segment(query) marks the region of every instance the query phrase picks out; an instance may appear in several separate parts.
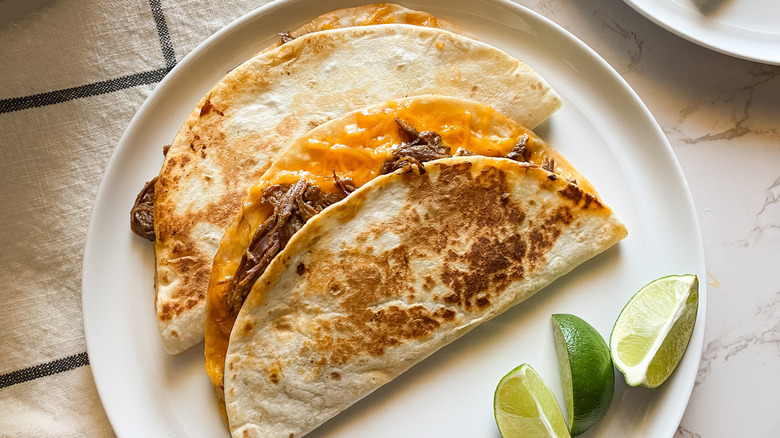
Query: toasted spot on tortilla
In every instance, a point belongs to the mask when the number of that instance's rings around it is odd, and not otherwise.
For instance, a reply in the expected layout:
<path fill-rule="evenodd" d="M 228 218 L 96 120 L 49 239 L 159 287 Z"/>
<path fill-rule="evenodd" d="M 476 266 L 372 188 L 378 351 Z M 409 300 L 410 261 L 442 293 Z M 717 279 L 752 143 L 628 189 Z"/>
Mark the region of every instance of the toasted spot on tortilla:
<path fill-rule="evenodd" d="M 244 335 L 250 335 L 253 330 L 255 326 L 254 322 L 251 321 L 247 321 L 241 328 L 243 336 Z"/>
<path fill-rule="evenodd" d="M 181 300 L 168 300 L 161 302 L 163 303 L 158 302 L 158 318 L 164 321 L 169 321 L 175 316 L 198 305 L 200 301 L 205 297 L 203 296 L 196 296 Z"/>

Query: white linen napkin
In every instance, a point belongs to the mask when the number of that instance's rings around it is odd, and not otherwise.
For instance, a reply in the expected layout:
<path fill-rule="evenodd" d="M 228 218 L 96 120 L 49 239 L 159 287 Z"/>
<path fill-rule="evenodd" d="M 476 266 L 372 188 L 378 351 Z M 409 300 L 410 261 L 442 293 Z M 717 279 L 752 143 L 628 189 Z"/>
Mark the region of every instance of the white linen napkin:
<path fill-rule="evenodd" d="M 0 222 L 0 400 L 0 435 L 16 437 L 101 437 L 114 435 L 99 399 L 91 374 L 84 340 L 81 307 L 81 275 L 83 247 L 90 214 L 103 171 L 119 139 L 135 112 L 161 79 L 185 55 L 215 31 L 269 0 L 240 1 L 228 0 L 101 0 L 57 0 L 0 27 Z"/>

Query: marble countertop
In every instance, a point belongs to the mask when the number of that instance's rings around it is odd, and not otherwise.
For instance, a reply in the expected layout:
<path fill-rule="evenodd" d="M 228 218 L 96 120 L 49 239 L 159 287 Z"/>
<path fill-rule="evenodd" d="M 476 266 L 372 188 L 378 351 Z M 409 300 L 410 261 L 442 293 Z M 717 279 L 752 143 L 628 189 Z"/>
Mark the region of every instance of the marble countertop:
<path fill-rule="evenodd" d="M 602 56 L 638 94 L 663 129 L 679 161 L 690 188 L 700 224 L 708 272 L 706 336 L 699 371 L 689 405 L 674 438 L 776 437 L 780 419 L 776 413 L 780 398 L 780 282 L 780 86 L 780 67 L 737 59 L 696 45 L 658 26 L 620 0 L 514 0 L 563 26 Z M 92 382 L 80 324 L 48 326 L 49 314 L 23 320 L 40 330 L 39 336 L 48 340 L 39 346 L 18 349 L 15 356 L 5 358 L 0 400 L 20 398 L 39 393 L 42 405 L 19 406 L 9 402 L 5 419 L 0 414 L 0 430 L 15 432 L 30 424 L 43 425 L 51 436 L 112 436 L 111 429 L 100 408 L 94 387 L 83 398 L 55 399 L 75 414 L 93 414 L 91 423 L 76 424 L 44 405 L 52 398 L 51 381 L 41 377 L 61 371 L 62 395 L 75 385 Z M 106 37 L 87 25 L 84 34 L 104 41 L 100 47 L 91 47 L 88 37 L 76 47 L 106 64 L 102 70 L 67 59 L 50 60 L 32 56 L 23 63 L 0 66 L 6 80 L 0 86 L 0 102 L 20 107 L 16 97 L 25 93 L 43 99 L 57 89 L 93 96 L 102 95 L 103 91 L 92 91 L 91 85 L 116 84 L 112 78 L 129 79 L 121 56 L 116 56 Z M 91 3 L 80 16 L 73 11 L 76 0 L 36 0 L 26 3 L 16 0 L 0 0 L 0 27 L 32 9 L 48 4 L 47 13 L 16 24 L 20 38 L 0 40 L 0 53 L 40 49 L 27 38 L 43 31 L 77 29 L 81 22 L 99 22 L 115 15 L 113 8 L 124 8 L 126 16 L 158 25 L 137 30 L 152 35 L 135 61 L 147 69 L 146 53 L 156 53 L 164 39 L 156 38 L 165 8 L 178 8 L 174 1 Z M 18 156 L 19 170 L 6 168 L 10 175 L 30 176 L 33 162 L 25 155 L 52 146 L 38 138 L 37 127 L 54 125 L 69 113 L 43 101 L 39 114 L 11 107 L 0 132 L 5 148 L 0 151 L 3 160 Z M 223 1 L 201 1 L 192 13 L 211 26 L 190 27 L 184 17 L 167 10 L 171 25 L 188 30 L 178 48 L 180 57 L 228 22 L 265 2 L 237 2 L 225 13 Z M 126 110 L 110 121 L 97 120 L 104 125 L 94 141 L 92 124 L 77 125 L 83 138 L 99 145 L 106 134 L 118 139 L 134 112 L 160 79 L 116 88 L 127 92 L 106 95 L 106 104 Z M 68 266 L 66 274 L 53 273 L 37 282 L 28 282 L 73 321 L 80 317 L 80 282 L 73 273 L 81 267 Z M 83 206 L 93 200 L 100 177 L 115 141 L 93 152 L 95 162 L 73 190 Z M 24 71 L 61 62 L 46 87 L 40 90 L 28 84 Z M 14 221 L 8 235 L 32 229 L 48 242 L 40 222 Z M 71 340 L 72 357 L 50 342 L 52 334 Z M 0 310 L 5 327 L 18 326 L 23 317 Z M 77 96 L 62 100 L 68 110 L 94 102 Z M 77 252 L 83 247 L 83 233 L 71 236 L 67 247 Z M 86 206 L 70 222 L 84 228 L 89 214 Z M 65 180 L 77 172 L 39 167 Z M 54 254 L 56 263 L 80 259 L 64 252 Z M 90 86 L 72 88 L 72 76 L 79 73 L 78 80 Z M 221 11 L 210 22 L 202 11 Z M 29 422 L 19 420 L 20 412 L 30 412 Z M 27 144 L 18 139 L 23 134 L 36 140 Z M 70 142 L 60 155 L 69 158 Z M 41 354 L 29 360 L 29 351 Z M 24 266 L 25 258 L 12 266 Z M 47 371 L 51 363 L 60 368 Z M 92 62 L 88 55 L 79 62 Z M 120 40 L 115 47 L 126 49 Z M 50 158 L 60 164 L 59 155 Z M 36 185 L 27 191 L 38 193 Z M 59 421 L 61 429 L 51 428 Z"/>
<path fill-rule="evenodd" d="M 560 24 L 595 50 L 622 75 L 645 103 L 664 131 L 682 167 L 691 191 L 700 223 L 708 273 L 708 303 L 705 342 L 698 375 L 690 402 L 674 438 L 759 437 L 776 436 L 780 421 L 775 413 L 780 403 L 780 294 L 780 113 L 780 67 L 740 60 L 706 49 L 664 30 L 619 0 L 525 0 L 520 3 Z"/>

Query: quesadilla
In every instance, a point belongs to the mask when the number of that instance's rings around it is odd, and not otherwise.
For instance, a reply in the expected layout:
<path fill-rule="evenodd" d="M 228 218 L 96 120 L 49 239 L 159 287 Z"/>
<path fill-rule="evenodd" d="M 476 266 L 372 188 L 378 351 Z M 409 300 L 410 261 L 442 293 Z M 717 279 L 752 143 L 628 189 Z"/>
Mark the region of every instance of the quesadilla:
<path fill-rule="evenodd" d="M 149 187 L 142 199 L 153 200 L 153 219 L 156 265 L 156 306 L 160 330 L 166 350 L 174 355 L 202 341 L 211 262 L 221 238 L 250 186 L 268 169 L 274 157 L 294 139 L 324 122 L 354 109 L 385 100 L 430 93 L 477 99 L 491 105 L 509 117 L 529 127 L 536 126 L 561 106 L 560 99 L 544 80 L 523 63 L 491 46 L 445 30 L 402 24 L 380 24 L 320 31 L 300 36 L 274 49 L 263 52 L 233 70 L 206 95 L 187 118 L 167 152 L 159 177 Z"/>
<path fill-rule="evenodd" d="M 392 101 L 351 112 L 315 128 L 296 140 L 282 153 L 277 156 L 272 166 L 250 189 L 231 225 L 225 231 L 214 259 L 209 290 L 205 334 L 206 368 L 221 400 L 225 353 L 235 318 L 255 281 L 301 226 L 326 207 L 342 200 L 353 191 L 380 175 L 403 169 L 422 168 L 423 163 L 456 155 L 476 155 L 502 157 L 535 164 L 573 182 L 597 199 L 594 188 L 564 157 L 531 131 L 484 104 L 465 99 L 433 95 L 426 95 Z"/>
<path fill-rule="evenodd" d="M 468 156 L 434 161 L 378 177 L 308 221 L 255 282 L 234 325 L 226 361 L 225 394 L 230 429 L 234 437 L 300 437 L 463 334 L 513 306 L 626 236 L 626 229 L 611 210 L 579 186 L 533 164 L 499 158 Z"/>

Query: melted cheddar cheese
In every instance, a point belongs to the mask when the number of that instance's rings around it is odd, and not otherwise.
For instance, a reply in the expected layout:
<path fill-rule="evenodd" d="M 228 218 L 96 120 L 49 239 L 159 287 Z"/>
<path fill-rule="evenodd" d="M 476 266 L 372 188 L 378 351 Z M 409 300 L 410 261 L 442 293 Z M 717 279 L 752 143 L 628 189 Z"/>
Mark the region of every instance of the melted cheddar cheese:
<path fill-rule="evenodd" d="M 376 4 L 366 10 L 361 20 L 357 25 L 365 25 L 388 24 L 398 23 L 430 27 L 438 27 L 438 20 L 433 16 L 427 13 L 419 11 L 405 10 L 401 13 L 397 12 L 399 8 L 395 5 L 385 4 Z"/>

